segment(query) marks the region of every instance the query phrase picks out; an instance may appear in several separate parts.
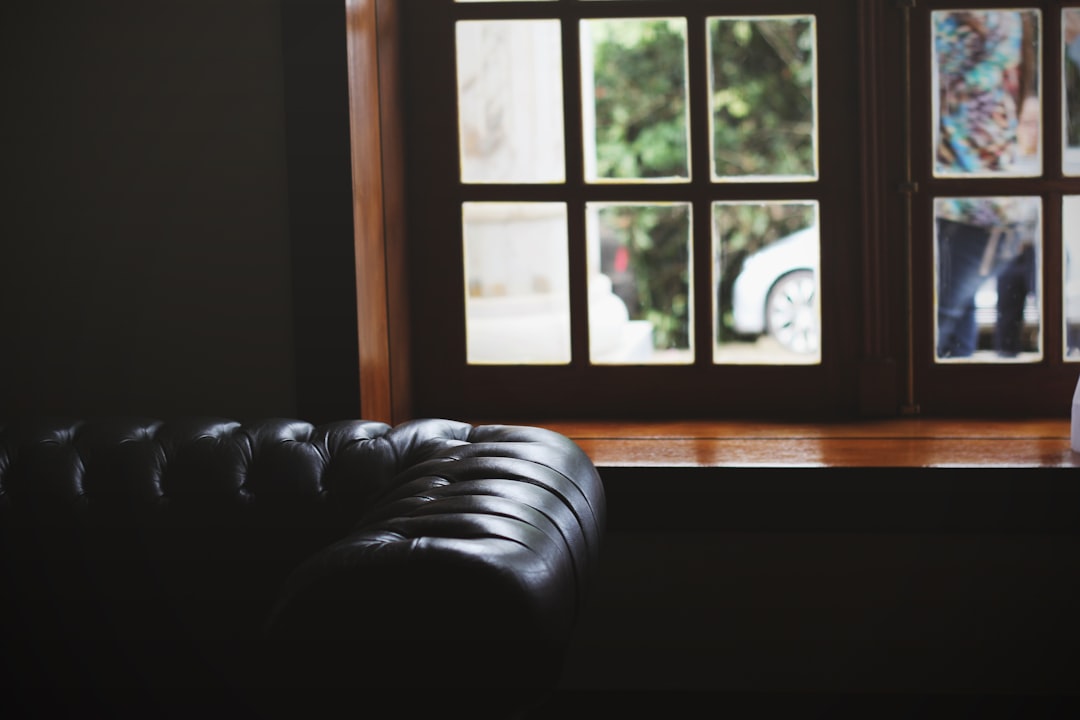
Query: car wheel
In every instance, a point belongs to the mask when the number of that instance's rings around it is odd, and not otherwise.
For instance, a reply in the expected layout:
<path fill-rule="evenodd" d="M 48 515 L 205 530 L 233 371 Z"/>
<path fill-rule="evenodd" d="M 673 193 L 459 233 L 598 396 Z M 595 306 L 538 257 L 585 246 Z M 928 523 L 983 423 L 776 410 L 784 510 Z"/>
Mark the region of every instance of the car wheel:
<path fill-rule="evenodd" d="M 784 347 L 794 352 L 802 354 L 817 352 L 819 345 L 819 334 L 816 301 L 816 284 L 813 272 L 808 270 L 799 270 L 787 274 L 778 280 L 770 290 L 766 303 L 766 318 L 768 334 Z"/>

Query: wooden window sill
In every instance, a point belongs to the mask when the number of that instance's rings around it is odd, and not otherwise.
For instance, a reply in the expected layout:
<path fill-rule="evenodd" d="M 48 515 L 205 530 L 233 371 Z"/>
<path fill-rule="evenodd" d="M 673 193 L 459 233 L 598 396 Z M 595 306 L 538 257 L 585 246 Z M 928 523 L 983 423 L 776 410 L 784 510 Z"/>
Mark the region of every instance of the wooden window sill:
<path fill-rule="evenodd" d="M 719 421 L 645 423 L 568 421 L 536 423 L 567 435 L 581 446 L 598 467 L 607 489 L 609 528 L 614 531 L 654 532 L 973 532 L 1080 533 L 1080 473 L 1080 458 L 1070 448 L 1070 421 L 1062 419 L 1010 420 L 953 420 L 905 418 L 838 423 L 774 423 Z"/>
<path fill-rule="evenodd" d="M 1066 419 L 984 420 L 903 418 L 834 423 L 777 423 L 726 421 L 643 422 L 545 422 L 540 424 L 574 439 L 600 468 L 632 467 L 891 468 L 1080 468 L 1080 454 L 1074 454 L 1070 446 L 1070 421 Z"/>

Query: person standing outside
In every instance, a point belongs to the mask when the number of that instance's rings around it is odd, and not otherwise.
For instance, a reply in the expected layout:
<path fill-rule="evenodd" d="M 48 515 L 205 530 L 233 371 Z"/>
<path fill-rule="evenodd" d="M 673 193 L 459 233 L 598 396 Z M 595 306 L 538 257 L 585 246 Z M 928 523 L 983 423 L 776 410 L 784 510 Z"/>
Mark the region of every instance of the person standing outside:
<path fill-rule="evenodd" d="M 1020 99 L 1034 94 L 1034 69 L 1021 66 L 1026 32 L 1022 10 L 976 10 L 934 12 L 934 51 L 937 62 L 938 116 L 935 175 L 949 177 L 1039 174 L 1026 165 L 1019 144 Z M 936 199 L 935 206 L 938 281 L 937 294 L 937 356 L 942 359 L 971 357 L 978 345 L 974 295 L 989 277 L 998 277 L 1015 263 L 1027 262 L 1027 247 L 1034 247 L 1040 200 L 1032 197 L 965 197 Z"/>

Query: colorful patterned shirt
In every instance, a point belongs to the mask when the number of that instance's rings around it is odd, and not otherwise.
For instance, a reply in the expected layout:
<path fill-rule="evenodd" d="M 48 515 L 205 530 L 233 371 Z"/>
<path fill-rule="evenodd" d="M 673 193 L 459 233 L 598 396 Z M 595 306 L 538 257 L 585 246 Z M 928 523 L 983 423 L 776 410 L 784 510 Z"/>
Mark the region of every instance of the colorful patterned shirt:
<path fill-rule="evenodd" d="M 960 172 L 1001 171 L 1011 161 L 1016 139 L 1017 119 L 1016 99 L 1009 91 L 1010 85 L 1015 85 L 1019 68 L 1023 30 L 1019 11 L 951 11 L 935 13 L 935 48 L 939 71 L 940 93 L 940 139 L 937 156 L 938 172 Z"/>
<path fill-rule="evenodd" d="M 934 13 L 934 39 L 939 81 L 939 141 L 936 156 L 937 174 L 993 173 L 1007 170 L 1014 159 L 1017 137 L 1017 105 L 1011 90 L 1018 80 L 1023 30 L 1020 12 L 1013 10 L 984 10 L 980 11 L 944 11 Z M 936 216 L 956 221 L 986 227 L 1002 226 L 1030 220 L 1033 212 L 1037 213 L 1037 201 L 1033 198 L 1000 198 L 940 198 L 936 204 Z"/>

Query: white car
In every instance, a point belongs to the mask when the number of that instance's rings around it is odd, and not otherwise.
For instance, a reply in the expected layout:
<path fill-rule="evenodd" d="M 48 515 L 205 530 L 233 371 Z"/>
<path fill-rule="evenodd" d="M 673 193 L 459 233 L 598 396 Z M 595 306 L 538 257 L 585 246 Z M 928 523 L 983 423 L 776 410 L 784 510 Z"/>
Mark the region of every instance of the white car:
<path fill-rule="evenodd" d="M 786 348 L 799 353 L 818 352 L 820 328 L 817 300 L 818 296 L 817 275 L 819 251 L 817 227 L 809 227 L 786 236 L 749 255 L 734 282 L 732 292 L 733 329 L 739 334 L 757 336 L 768 334 Z"/>
<path fill-rule="evenodd" d="M 815 353 L 819 350 L 820 323 L 817 276 L 819 254 L 818 229 L 812 226 L 783 237 L 748 256 L 733 284 L 732 299 L 733 330 L 740 334 L 750 336 L 769 335 L 785 348 L 796 353 Z M 995 280 L 989 279 L 976 295 L 976 321 L 982 330 L 992 329 L 996 321 L 997 292 Z M 1038 305 L 1034 294 L 1030 294 L 1025 305 L 1025 325 L 1037 328 L 1039 321 Z"/>

